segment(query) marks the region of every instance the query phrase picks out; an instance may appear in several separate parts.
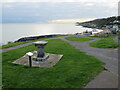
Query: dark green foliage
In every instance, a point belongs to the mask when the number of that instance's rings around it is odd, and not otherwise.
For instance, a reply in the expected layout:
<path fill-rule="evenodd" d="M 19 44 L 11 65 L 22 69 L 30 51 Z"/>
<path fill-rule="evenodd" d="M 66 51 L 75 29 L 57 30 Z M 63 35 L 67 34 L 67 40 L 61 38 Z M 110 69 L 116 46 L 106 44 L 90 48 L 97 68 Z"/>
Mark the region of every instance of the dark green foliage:
<path fill-rule="evenodd" d="M 115 21 L 113 20 L 118 20 L 120 17 L 120 16 L 116 17 L 111 17 L 98 19 L 95 20 L 82 23 L 80 24 L 82 25 L 86 24 L 90 26 L 92 25 L 96 25 L 96 28 L 100 28 L 100 29 L 106 25 L 111 25 L 110 21 L 111 22 Z"/>

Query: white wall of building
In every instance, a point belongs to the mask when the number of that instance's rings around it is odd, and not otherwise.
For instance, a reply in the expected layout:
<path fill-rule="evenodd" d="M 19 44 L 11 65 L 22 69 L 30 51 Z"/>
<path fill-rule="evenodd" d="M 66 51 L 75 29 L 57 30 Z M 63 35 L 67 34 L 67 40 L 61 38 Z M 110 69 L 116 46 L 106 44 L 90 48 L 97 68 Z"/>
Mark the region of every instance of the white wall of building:
<path fill-rule="evenodd" d="M 118 25 L 113 25 L 113 29 L 115 30 L 119 30 L 118 27 Z"/>

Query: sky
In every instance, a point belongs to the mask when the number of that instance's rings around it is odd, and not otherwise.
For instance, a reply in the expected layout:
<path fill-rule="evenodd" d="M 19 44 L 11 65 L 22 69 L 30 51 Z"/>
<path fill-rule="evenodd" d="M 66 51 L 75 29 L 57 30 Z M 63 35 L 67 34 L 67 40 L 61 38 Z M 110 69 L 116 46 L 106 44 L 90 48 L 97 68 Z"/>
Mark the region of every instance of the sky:
<path fill-rule="evenodd" d="M 118 12 L 118 1 L 120 0 L 3 0 L 0 4 L 0 9 L 2 9 L 2 17 L 0 21 L 3 21 L 0 23 L 44 23 L 54 21 L 70 21 L 79 20 L 83 21 L 98 18 L 109 17 L 113 16 L 117 16 Z"/>

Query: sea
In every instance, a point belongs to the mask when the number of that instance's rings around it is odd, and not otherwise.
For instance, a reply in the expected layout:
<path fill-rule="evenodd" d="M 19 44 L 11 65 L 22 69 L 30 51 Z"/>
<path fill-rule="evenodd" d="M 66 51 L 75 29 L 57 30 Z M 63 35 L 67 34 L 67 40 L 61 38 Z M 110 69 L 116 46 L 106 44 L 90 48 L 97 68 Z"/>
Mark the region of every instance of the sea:
<path fill-rule="evenodd" d="M 90 31 L 92 31 L 92 28 L 87 28 L 80 26 L 76 26 L 75 23 L 39 23 L 35 24 L 21 23 L 23 24 L 19 23 L 17 24 L 11 23 L 13 24 L 0 24 L 0 34 L 2 37 L 0 40 L 2 42 L 0 42 L 3 46 L 3 44 L 7 44 L 10 41 L 14 42 L 15 41 L 23 37 L 36 36 L 46 35 L 57 34 L 71 34 L 80 33 L 87 30 Z"/>

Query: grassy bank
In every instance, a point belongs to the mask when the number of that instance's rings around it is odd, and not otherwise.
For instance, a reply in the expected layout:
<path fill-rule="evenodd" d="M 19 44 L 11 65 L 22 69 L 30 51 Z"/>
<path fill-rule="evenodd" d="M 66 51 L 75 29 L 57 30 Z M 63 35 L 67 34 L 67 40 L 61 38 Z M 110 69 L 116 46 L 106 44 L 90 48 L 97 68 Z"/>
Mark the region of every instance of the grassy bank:
<path fill-rule="evenodd" d="M 13 43 L 15 42 L 7 44 L 0 47 L 0 49 L 10 48 L 11 47 L 18 46 L 19 45 L 28 43 L 41 40 L 45 39 L 49 39 L 47 38 L 43 38 L 39 39 L 33 40 L 28 41 L 18 42 Z M 56 37 L 52 37 L 50 38 L 61 37 L 59 36 L 54 36 Z M 66 35 L 61 35 L 64 36 L 68 36 Z"/>
<path fill-rule="evenodd" d="M 118 36 L 119 41 L 120 40 L 120 36 Z"/>
<path fill-rule="evenodd" d="M 2 55 L 0 53 L 0 90 L 3 90 L 1 89 L 2 87 Z"/>
<path fill-rule="evenodd" d="M 75 37 L 66 37 L 65 39 L 72 41 L 79 41 L 81 42 L 86 41 L 93 40 L 95 39 L 87 38 Z"/>
<path fill-rule="evenodd" d="M 90 36 L 88 37 L 99 38 L 103 38 L 105 37 L 99 36 Z"/>
<path fill-rule="evenodd" d="M 51 39 L 45 49 L 45 51 L 49 53 L 62 54 L 64 55 L 62 59 L 53 67 L 49 68 L 30 68 L 26 66 L 18 65 L 14 65 L 10 62 L 12 62 L 17 59 L 24 55 L 26 52 L 35 50 L 37 49 L 33 46 L 35 45 L 31 45 L 6 52 L 3 53 L 3 84 L 4 88 L 79 88 L 83 87 L 94 77 L 101 71 L 103 70 L 103 68 L 102 66 L 104 63 L 95 58 L 95 57 L 87 55 L 83 52 L 81 52 L 77 50 L 73 47 L 71 46 L 67 43 L 59 39 Z"/>
<path fill-rule="evenodd" d="M 43 40 L 43 38 L 41 39 L 33 40 L 29 41 L 17 42 L 10 43 L 2 46 L 1 48 L 3 49 L 12 47 L 17 46 L 19 45 L 28 43 L 40 40 Z M 45 37 L 44 39 L 46 39 Z"/>
<path fill-rule="evenodd" d="M 110 37 L 107 37 L 97 41 L 90 43 L 90 46 L 100 48 L 117 48 L 118 46 L 118 44 L 113 40 L 114 36 Z"/>

